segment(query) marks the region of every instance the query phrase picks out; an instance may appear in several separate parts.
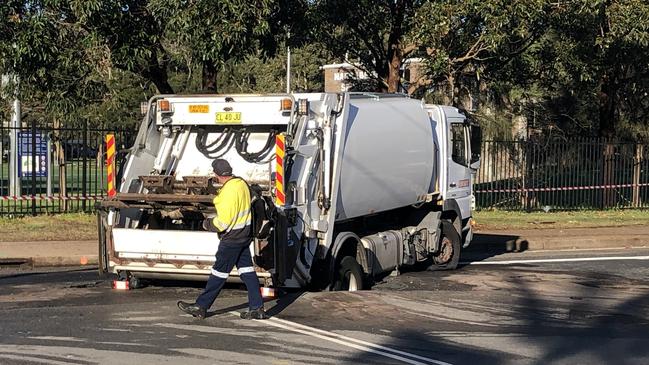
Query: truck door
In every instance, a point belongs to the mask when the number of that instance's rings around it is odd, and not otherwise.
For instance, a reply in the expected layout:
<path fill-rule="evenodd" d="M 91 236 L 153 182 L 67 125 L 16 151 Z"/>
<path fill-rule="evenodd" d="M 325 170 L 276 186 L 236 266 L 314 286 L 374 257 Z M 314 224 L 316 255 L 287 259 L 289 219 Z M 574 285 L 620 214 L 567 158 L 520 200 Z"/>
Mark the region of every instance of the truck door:
<path fill-rule="evenodd" d="M 464 120 L 460 118 L 449 118 L 447 164 L 448 168 L 447 175 L 447 199 L 459 199 L 469 197 L 471 189 L 471 172 L 469 168 L 469 164 L 470 160 L 468 139 L 469 135 L 468 127 Z"/>

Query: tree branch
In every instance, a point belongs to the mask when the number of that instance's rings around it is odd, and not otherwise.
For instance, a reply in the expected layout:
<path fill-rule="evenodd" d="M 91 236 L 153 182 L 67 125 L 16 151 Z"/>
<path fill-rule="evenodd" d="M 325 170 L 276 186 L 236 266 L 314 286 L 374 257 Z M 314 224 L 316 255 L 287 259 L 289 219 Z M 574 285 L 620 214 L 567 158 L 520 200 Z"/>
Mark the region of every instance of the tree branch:
<path fill-rule="evenodd" d="M 409 95 L 412 95 L 420 89 L 424 87 L 430 86 L 433 82 L 434 81 L 426 76 L 422 76 L 414 83 L 409 85 L 407 91 Z"/>
<path fill-rule="evenodd" d="M 402 48 L 402 53 L 404 58 L 407 58 L 409 54 L 418 49 L 420 45 L 412 43 L 407 45 Z"/>
<path fill-rule="evenodd" d="M 480 35 L 480 36 L 463 56 L 451 59 L 450 62 L 453 63 L 463 63 L 470 60 L 475 59 L 482 52 L 488 50 L 488 47 L 483 45 L 483 39 L 484 33 Z"/>

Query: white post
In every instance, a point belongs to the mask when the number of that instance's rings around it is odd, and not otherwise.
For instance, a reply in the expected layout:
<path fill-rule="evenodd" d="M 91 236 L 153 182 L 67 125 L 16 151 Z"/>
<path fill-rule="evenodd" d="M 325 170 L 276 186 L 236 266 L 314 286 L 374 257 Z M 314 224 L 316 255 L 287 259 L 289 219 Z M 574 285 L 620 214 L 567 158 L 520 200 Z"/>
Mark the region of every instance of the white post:
<path fill-rule="evenodd" d="M 21 196 L 21 184 L 18 169 L 20 162 L 18 159 L 18 132 L 21 125 L 21 108 L 20 101 L 16 99 L 13 104 L 13 110 L 11 122 L 10 141 L 10 154 L 9 158 L 10 178 L 10 187 L 9 196 Z"/>

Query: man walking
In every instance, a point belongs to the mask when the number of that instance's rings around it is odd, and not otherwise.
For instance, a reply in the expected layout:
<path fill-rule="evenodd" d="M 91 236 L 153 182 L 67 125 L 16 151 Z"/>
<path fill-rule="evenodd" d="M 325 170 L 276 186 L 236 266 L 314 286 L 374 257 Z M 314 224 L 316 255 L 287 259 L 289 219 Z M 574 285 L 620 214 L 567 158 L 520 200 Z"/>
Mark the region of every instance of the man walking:
<path fill-rule="evenodd" d="M 205 288 L 194 303 L 179 301 L 178 305 L 179 309 L 198 318 L 203 319 L 224 285 L 232 269 L 236 265 L 240 277 L 247 287 L 249 303 L 249 310 L 240 314 L 242 319 L 265 319 L 269 317 L 264 311 L 258 278 L 255 272 L 249 247 L 252 237 L 252 230 L 251 198 L 248 185 L 243 179 L 233 176 L 230 164 L 225 159 L 215 159 L 212 164 L 217 181 L 223 185 L 213 201 L 216 211 L 216 217 L 206 220 L 203 225 L 207 230 L 218 232 L 220 241 L 213 267 Z"/>

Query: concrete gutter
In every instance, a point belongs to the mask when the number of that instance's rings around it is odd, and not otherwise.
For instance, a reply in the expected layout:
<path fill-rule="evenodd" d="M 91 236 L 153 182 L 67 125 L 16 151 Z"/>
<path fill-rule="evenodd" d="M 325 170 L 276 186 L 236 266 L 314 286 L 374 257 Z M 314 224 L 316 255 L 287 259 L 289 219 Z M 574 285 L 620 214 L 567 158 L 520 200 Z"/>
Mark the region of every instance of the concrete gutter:
<path fill-rule="evenodd" d="M 473 242 L 467 251 L 472 252 L 490 252 L 495 253 L 546 250 L 587 249 L 618 248 L 645 247 L 649 246 L 649 225 L 638 225 L 634 226 L 589 228 L 549 229 L 538 229 L 503 231 L 482 231 L 476 232 Z"/>
<path fill-rule="evenodd" d="M 35 242 L 0 242 L 0 267 L 15 266 L 30 266 L 34 267 L 57 266 L 70 266 L 97 265 L 98 259 L 98 241 L 37 241 Z"/>

